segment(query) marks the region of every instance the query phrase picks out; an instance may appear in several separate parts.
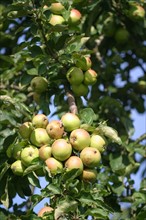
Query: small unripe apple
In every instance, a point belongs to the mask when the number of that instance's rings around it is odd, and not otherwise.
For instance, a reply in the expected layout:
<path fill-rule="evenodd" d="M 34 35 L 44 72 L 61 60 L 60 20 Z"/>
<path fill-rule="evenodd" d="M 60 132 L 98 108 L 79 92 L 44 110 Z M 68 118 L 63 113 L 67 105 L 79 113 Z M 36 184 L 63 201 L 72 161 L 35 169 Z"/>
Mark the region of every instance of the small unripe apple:
<path fill-rule="evenodd" d="M 83 171 L 82 176 L 81 174 L 81 179 L 85 182 L 91 182 L 92 183 L 96 181 L 97 177 L 97 170 L 89 168 L 85 168 Z"/>
<path fill-rule="evenodd" d="M 115 36 L 114 36 L 117 43 L 122 44 L 126 43 L 128 41 L 129 37 L 130 36 L 128 31 L 124 28 L 120 28 L 116 30 L 118 31 L 115 32 Z"/>
<path fill-rule="evenodd" d="M 94 167 L 98 166 L 99 163 L 101 159 L 101 155 L 99 151 L 100 150 L 95 149 L 97 148 L 89 147 L 87 147 L 83 149 L 80 154 L 80 157 L 84 165 L 90 168 L 94 168 Z"/>
<path fill-rule="evenodd" d="M 72 90 L 76 96 L 86 96 L 87 95 L 89 90 L 88 91 L 88 86 L 84 84 L 80 83 L 82 84 L 76 85 L 72 85 Z"/>
<path fill-rule="evenodd" d="M 54 14 L 62 14 L 63 9 L 64 11 L 64 6 L 60 3 L 56 2 L 58 3 L 52 3 L 50 7 L 49 6 L 50 11 Z"/>
<path fill-rule="evenodd" d="M 62 122 L 59 120 L 53 120 L 47 125 L 46 130 L 47 132 L 52 139 L 57 139 L 62 138 L 62 137 L 64 133 L 64 128 Z"/>
<path fill-rule="evenodd" d="M 25 167 L 22 163 L 21 160 L 17 160 L 11 164 L 11 169 L 14 174 L 20 176 L 22 176 L 25 169 Z"/>
<path fill-rule="evenodd" d="M 69 23 L 74 24 L 78 24 L 80 21 L 82 16 L 79 10 L 75 9 L 72 9 L 70 13 L 69 19 Z"/>
<path fill-rule="evenodd" d="M 70 143 L 69 143 L 64 139 L 59 139 L 55 141 L 54 142 L 52 145 L 52 154 L 54 157 L 55 158 L 60 161 L 64 161 L 70 157 L 72 152 L 72 147 Z"/>
<path fill-rule="evenodd" d="M 57 172 L 61 171 L 63 168 L 63 166 L 62 162 L 61 162 L 56 159 L 52 157 L 51 157 L 49 158 L 45 161 L 45 162 L 51 174 L 57 174 Z"/>
<path fill-rule="evenodd" d="M 77 67 L 83 69 L 81 70 L 86 71 L 91 68 L 92 63 L 90 58 L 87 56 L 82 56 L 76 60 L 76 65 Z"/>
<path fill-rule="evenodd" d="M 42 160 L 46 161 L 45 160 L 51 157 L 51 153 L 52 149 L 49 145 L 45 145 L 39 148 L 39 156 Z"/>
<path fill-rule="evenodd" d="M 31 86 L 33 91 L 39 93 L 45 92 L 46 91 L 48 86 L 48 82 L 46 78 L 39 76 L 35 77 L 31 80 Z"/>
<path fill-rule="evenodd" d="M 72 146 L 75 150 L 80 151 L 86 147 L 89 147 L 90 143 L 90 136 L 88 132 L 86 130 L 82 129 L 76 129 L 72 131 L 70 135 L 70 138 L 69 139 Z"/>
<path fill-rule="evenodd" d="M 76 176 L 77 174 L 77 176 L 81 175 L 81 174 L 83 171 L 83 163 L 81 159 L 77 156 L 71 156 L 65 163 L 66 170 L 69 171 L 73 170 L 74 169 L 78 169 Z"/>
<path fill-rule="evenodd" d="M 53 208 L 49 206 L 44 206 L 46 207 L 41 208 L 38 213 L 38 215 L 39 217 L 44 217 L 42 216 L 46 213 L 51 213 L 53 210 Z M 45 218 L 43 218 L 43 219 L 44 219 Z"/>
<path fill-rule="evenodd" d="M 70 82 L 70 84 L 78 85 L 83 82 L 84 78 L 84 76 L 83 71 L 79 68 L 75 67 L 71 67 L 67 72 L 66 76 L 68 81 Z"/>
<path fill-rule="evenodd" d="M 32 124 L 31 122 L 24 122 L 19 128 L 19 133 L 23 139 L 28 139 L 29 138 L 31 133 L 33 129 Z"/>
<path fill-rule="evenodd" d="M 91 141 L 90 146 L 91 147 L 98 149 L 101 153 L 105 151 L 105 147 L 107 146 L 107 142 L 106 138 L 100 135 L 93 134 L 91 137 Z"/>
<path fill-rule="evenodd" d="M 92 69 L 87 70 L 84 74 L 84 84 L 87 85 L 94 85 L 96 83 L 98 75 L 97 72 L 96 72 Z"/>
<path fill-rule="evenodd" d="M 33 130 L 30 136 L 30 140 L 32 144 L 38 147 L 40 147 L 46 144 L 49 144 L 51 139 L 50 138 L 46 130 L 47 129 L 41 128 L 37 128 Z"/>
<path fill-rule="evenodd" d="M 47 116 L 43 114 L 38 114 L 34 116 L 32 120 L 32 125 L 36 128 L 46 128 L 49 122 Z"/>
<path fill-rule="evenodd" d="M 78 116 L 72 113 L 68 113 L 64 114 L 61 118 L 61 120 L 63 124 L 65 131 L 70 132 L 74 130 L 75 129 L 79 128 L 81 123 L 81 122 Z"/>
<path fill-rule="evenodd" d="M 23 164 L 27 167 L 30 165 L 33 160 L 39 157 L 39 152 L 38 148 L 32 145 L 28 145 L 28 146 L 24 148 L 21 152 L 21 160 Z"/>
<path fill-rule="evenodd" d="M 58 15 L 52 14 L 50 19 L 49 22 L 52 26 L 58 25 L 62 25 L 65 21 L 63 17 L 60 15 Z"/>

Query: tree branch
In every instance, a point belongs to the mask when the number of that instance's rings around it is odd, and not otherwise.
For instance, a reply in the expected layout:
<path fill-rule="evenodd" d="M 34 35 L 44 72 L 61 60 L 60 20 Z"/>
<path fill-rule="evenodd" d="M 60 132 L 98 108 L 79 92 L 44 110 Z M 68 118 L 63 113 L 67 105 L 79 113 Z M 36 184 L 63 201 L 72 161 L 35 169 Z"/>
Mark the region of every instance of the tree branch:
<path fill-rule="evenodd" d="M 146 133 L 144 133 L 144 134 L 140 136 L 140 137 L 136 139 L 135 144 L 137 144 L 143 140 L 145 140 L 146 138 Z"/>

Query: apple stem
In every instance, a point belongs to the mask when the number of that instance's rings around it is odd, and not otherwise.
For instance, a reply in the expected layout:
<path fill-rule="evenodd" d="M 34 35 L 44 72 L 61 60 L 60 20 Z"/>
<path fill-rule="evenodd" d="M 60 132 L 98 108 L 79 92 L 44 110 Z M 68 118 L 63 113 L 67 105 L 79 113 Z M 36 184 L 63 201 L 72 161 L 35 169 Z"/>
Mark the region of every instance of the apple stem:
<path fill-rule="evenodd" d="M 66 94 L 69 106 L 69 108 L 70 112 L 74 114 L 78 114 L 78 111 L 74 96 L 73 95 L 71 92 L 67 91 Z"/>

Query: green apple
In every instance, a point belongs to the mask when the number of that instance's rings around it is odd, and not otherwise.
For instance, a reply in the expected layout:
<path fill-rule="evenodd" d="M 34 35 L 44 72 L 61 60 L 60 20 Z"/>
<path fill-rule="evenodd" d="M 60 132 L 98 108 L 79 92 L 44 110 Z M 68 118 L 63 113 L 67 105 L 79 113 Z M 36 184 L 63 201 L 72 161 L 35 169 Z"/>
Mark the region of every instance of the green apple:
<path fill-rule="evenodd" d="M 92 63 L 90 57 L 86 56 L 82 56 L 76 60 L 76 66 L 84 71 L 86 71 L 91 68 Z"/>
<path fill-rule="evenodd" d="M 48 86 L 48 82 L 46 78 L 39 76 L 34 77 L 31 81 L 31 86 L 33 91 L 39 93 L 45 92 L 47 90 Z"/>
<path fill-rule="evenodd" d="M 32 123 L 30 122 L 25 122 L 20 126 L 18 131 L 22 138 L 25 139 L 29 139 L 31 133 L 33 129 Z"/>
<path fill-rule="evenodd" d="M 83 171 L 82 176 L 81 174 L 81 179 L 85 182 L 91 182 L 92 183 L 96 181 L 97 177 L 97 170 L 89 168 L 85 168 Z"/>
<path fill-rule="evenodd" d="M 44 220 L 43 215 L 46 213 L 51 213 L 53 210 L 53 208 L 49 206 L 45 206 L 39 210 L 38 215 L 38 216 L 43 218 Z M 48 218 L 46 215 L 45 219 L 47 220 Z"/>
<path fill-rule="evenodd" d="M 72 24 L 78 24 L 80 21 L 82 16 L 79 10 L 72 8 L 74 9 L 71 9 L 69 17 L 69 23 Z"/>
<path fill-rule="evenodd" d="M 22 160 L 17 160 L 11 164 L 11 169 L 14 174 L 20 176 L 22 176 L 24 172 L 25 168 L 25 167 L 21 161 Z"/>
<path fill-rule="evenodd" d="M 91 141 L 90 146 L 91 147 L 98 149 L 101 153 L 104 152 L 107 145 L 107 141 L 106 138 L 100 135 L 93 134 L 91 137 Z"/>
<path fill-rule="evenodd" d="M 65 21 L 63 17 L 60 15 L 58 15 L 52 14 L 50 19 L 49 22 L 52 26 L 58 25 L 62 25 Z"/>
<path fill-rule="evenodd" d="M 88 91 L 88 86 L 84 84 L 80 83 L 82 84 L 76 85 L 72 85 L 72 89 L 73 93 L 77 96 L 86 96 L 87 95 L 89 90 Z"/>
<path fill-rule="evenodd" d="M 79 128 L 80 129 L 76 129 L 72 131 L 70 135 L 69 140 L 72 146 L 75 150 L 80 151 L 86 147 L 89 147 L 90 143 L 90 135 L 86 130 Z"/>
<path fill-rule="evenodd" d="M 97 148 L 89 147 L 87 147 L 83 149 L 80 154 L 80 157 L 83 163 L 86 167 L 93 168 L 97 166 L 98 166 L 99 163 L 101 159 L 101 155 L 99 151 L 100 150 L 95 149 Z"/>
<path fill-rule="evenodd" d="M 70 132 L 74 130 L 75 129 L 79 128 L 81 123 L 81 122 L 78 116 L 72 113 L 68 113 L 64 114 L 61 118 L 62 123 L 64 127 L 65 131 Z"/>
<path fill-rule="evenodd" d="M 41 128 L 37 128 L 33 130 L 30 136 L 30 140 L 32 144 L 38 147 L 40 147 L 46 144 L 49 144 L 51 140 L 46 130 L 47 129 Z"/>
<path fill-rule="evenodd" d="M 62 162 L 59 161 L 53 157 L 48 158 L 45 162 L 46 164 L 46 165 L 52 175 L 53 173 L 54 175 L 63 170 L 63 166 Z"/>
<path fill-rule="evenodd" d="M 115 33 L 115 36 L 114 36 L 117 43 L 122 44 L 124 44 L 128 42 L 130 34 L 129 33 L 126 29 L 121 27 L 122 28 L 118 28 Z"/>
<path fill-rule="evenodd" d="M 54 142 L 52 145 L 52 153 L 53 157 L 60 161 L 64 161 L 70 157 L 72 152 L 72 147 L 70 143 L 69 143 L 64 139 L 59 139 L 55 141 Z"/>
<path fill-rule="evenodd" d="M 87 70 L 84 74 L 84 84 L 87 85 L 94 85 L 96 83 L 98 75 L 97 72 L 96 72 L 92 69 Z"/>
<path fill-rule="evenodd" d="M 78 85 L 83 82 L 84 78 L 84 76 L 83 71 L 79 68 L 75 67 L 71 67 L 67 72 L 66 76 L 68 81 L 70 82 L 70 84 Z"/>
<path fill-rule="evenodd" d="M 47 145 L 45 145 L 39 148 L 39 157 L 43 160 L 45 161 L 46 159 L 50 158 L 52 153 L 51 154 L 52 150 L 51 146 Z"/>
<path fill-rule="evenodd" d="M 21 152 L 21 160 L 23 164 L 27 167 L 30 165 L 33 160 L 39 157 L 39 152 L 38 148 L 32 145 L 28 145 L 28 146 L 24 148 Z"/>
<path fill-rule="evenodd" d="M 32 119 L 32 125 L 36 128 L 46 128 L 49 122 L 47 116 L 43 114 L 39 114 L 35 115 Z"/>
<path fill-rule="evenodd" d="M 19 144 L 14 145 L 12 152 L 13 159 L 14 158 L 17 160 L 21 158 L 21 152 L 24 147 L 24 146 L 18 143 Z"/>
<path fill-rule="evenodd" d="M 73 170 L 74 169 L 78 169 L 77 173 L 75 174 L 78 176 L 82 174 L 83 170 L 83 163 L 81 159 L 77 156 L 73 156 L 69 157 L 69 158 L 65 163 L 66 170 L 67 172 Z"/>
<path fill-rule="evenodd" d="M 53 120 L 47 125 L 46 130 L 47 132 L 52 139 L 57 139 L 62 138 L 62 137 L 64 133 L 64 128 L 62 122 L 59 120 Z"/>
<path fill-rule="evenodd" d="M 50 7 L 49 6 L 50 11 L 54 14 L 62 14 L 63 9 L 64 11 L 64 6 L 60 3 L 58 2 L 56 3 L 52 3 Z"/>
<path fill-rule="evenodd" d="M 110 37 L 111 37 L 115 34 L 116 28 L 115 17 L 114 19 L 113 15 L 111 15 L 107 18 L 106 18 L 103 24 L 103 29 L 102 30 L 105 36 Z"/>

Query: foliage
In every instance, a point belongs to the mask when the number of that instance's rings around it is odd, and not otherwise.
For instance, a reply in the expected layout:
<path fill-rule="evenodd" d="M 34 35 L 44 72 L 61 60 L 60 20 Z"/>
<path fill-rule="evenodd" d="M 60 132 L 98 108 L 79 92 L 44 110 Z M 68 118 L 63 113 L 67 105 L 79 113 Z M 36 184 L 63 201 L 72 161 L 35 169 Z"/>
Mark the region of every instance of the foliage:
<path fill-rule="evenodd" d="M 88 215 L 95 219 L 113 219 L 140 220 L 144 218 L 146 212 L 145 199 L 145 171 L 143 167 L 145 160 L 145 150 L 142 140 L 146 139 L 144 135 L 135 141 L 131 138 L 134 132 L 133 122 L 131 118 L 131 112 L 134 108 L 138 113 L 144 113 L 145 109 L 144 97 L 146 90 L 145 78 L 146 38 L 146 17 L 135 19 L 131 18 L 130 9 L 130 4 L 128 0 L 111 0 L 107 1 L 99 0 L 69 0 L 59 0 L 65 7 L 62 13 L 65 23 L 53 26 L 49 22 L 51 14 L 49 7 L 53 1 L 19 0 L 6 0 L 0 3 L 0 65 L 1 81 L 0 102 L 1 106 L 0 115 L 1 122 L 0 127 L 0 219 L 40 219 L 32 209 L 44 198 L 50 198 L 50 204 L 54 209 L 53 213 L 49 214 L 49 219 L 69 219 L 88 219 Z M 102 154 L 102 164 L 97 168 L 98 174 L 97 181 L 93 184 L 84 182 L 75 177 L 76 170 L 59 173 L 52 178 L 45 165 L 41 160 L 35 160 L 25 171 L 24 176 L 17 176 L 12 173 L 10 167 L 14 160 L 11 154 L 16 145 L 26 146 L 27 144 L 19 135 L 18 130 L 21 124 L 26 121 L 30 121 L 32 117 L 40 111 L 47 115 L 50 121 L 53 117 L 59 118 L 66 112 L 71 111 L 70 96 L 76 99 L 72 106 L 77 106 L 79 116 L 82 122 L 81 127 L 92 133 L 92 132 L 104 134 L 108 140 L 107 150 Z M 66 74 L 70 67 L 75 66 L 76 61 L 85 54 L 91 57 L 92 67 L 98 74 L 97 82 L 92 86 L 88 86 L 89 92 L 84 97 L 73 94 L 71 86 L 66 78 Z M 37 94 L 33 91 L 30 82 L 36 76 L 46 77 L 48 86 L 45 92 Z M 36 187 L 40 188 L 40 177 L 34 172 L 42 166 L 47 184 L 39 195 L 34 194 L 32 188 Z M 70 8 L 76 8 L 81 12 L 82 16 L 80 23 L 74 25 L 69 22 Z M 128 38 L 124 43 L 116 39 L 116 31 L 120 28 L 128 30 Z M 141 169 L 141 184 L 139 189 L 135 189 L 131 174 L 137 174 Z M 20 205 L 15 204 L 14 199 L 17 194 L 26 201 Z M 137 81 L 133 81 L 134 71 L 140 70 L 141 74 Z M 140 0 L 136 3 L 146 9 L 146 3 Z M 125 204 L 124 209 L 121 204 Z"/>

